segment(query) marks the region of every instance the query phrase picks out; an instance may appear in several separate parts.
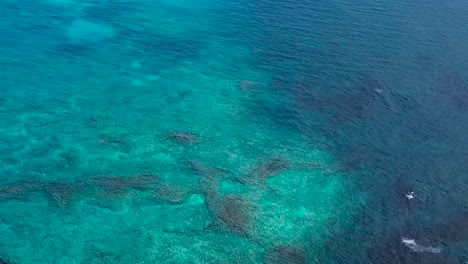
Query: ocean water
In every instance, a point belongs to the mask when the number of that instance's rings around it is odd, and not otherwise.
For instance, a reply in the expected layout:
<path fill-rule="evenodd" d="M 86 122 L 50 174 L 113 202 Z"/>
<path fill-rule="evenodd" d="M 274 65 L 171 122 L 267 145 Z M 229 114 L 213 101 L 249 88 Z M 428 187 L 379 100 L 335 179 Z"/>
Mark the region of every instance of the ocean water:
<path fill-rule="evenodd" d="M 468 263 L 468 2 L 461 0 L 446 1 L 328 0 L 257 0 L 153 0 L 0 0 L 0 263 L 337 263 Z"/>

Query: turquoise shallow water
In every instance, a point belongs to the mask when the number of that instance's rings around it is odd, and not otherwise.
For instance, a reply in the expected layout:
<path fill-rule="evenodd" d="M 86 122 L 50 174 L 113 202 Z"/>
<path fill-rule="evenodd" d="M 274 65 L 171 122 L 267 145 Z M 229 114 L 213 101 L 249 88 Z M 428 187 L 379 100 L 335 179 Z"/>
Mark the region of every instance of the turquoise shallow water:
<path fill-rule="evenodd" d="M 466 263 L 468 259 L 468 198 L 468 151 L 468 41 L 468 5 L 463 1 L 440 3 L 393 1 L 277 1 L 161 0 L 157 1 L 5 0 L 0 2 L 0 92 L 0 263 Z"/>

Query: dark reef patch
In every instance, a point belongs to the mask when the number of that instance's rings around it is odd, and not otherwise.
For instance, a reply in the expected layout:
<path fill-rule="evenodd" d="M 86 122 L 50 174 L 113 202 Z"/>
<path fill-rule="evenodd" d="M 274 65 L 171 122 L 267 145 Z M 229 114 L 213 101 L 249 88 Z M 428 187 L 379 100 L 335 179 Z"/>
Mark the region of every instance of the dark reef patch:
<path fill-rule="evenodd" d="M 290 168 L 290 164 L 285 158 L 277 156 L 279 157 L 273 157 L 261 161 L 256 164 L 251 171 L 244 176 L 238 179 L 243 183 L 264 183 L 267 179 L 278 175 L 289 168 Z"/>
<path fill-rule="evenodd" d="M 307 264 L 307 257 L 305 251 L 301 247 L 293 245 L 289 245 L 283 244 L 285 245 L 278 245 L 273 247 L 272 249 L 268 250 L 265 256 L 265 264 Z"/>
<path fill-rule="evenodd" d="M 209 204 L 213 201 L 218 198 L 220 191 L 220 184 L 222 180 L 231 175 L 231 173 L 223 168 L 207 166 L 201 162 L 193 160 L 187 161 L 188 166 L 195 174 L 199 176 L 199 190 L 205 197 L 207 203 Z"/>
<path fill-rule="evenodd" d="M 162 184 L 154 191 L 153 196 L 157 200 L 173 204 L 180 204 L 184 202 L 187 198 L 189 194 L 188 191 L 187 191 L 180 187 L 167 184 Z"/>
<path fill-rule="evenodd" d="M 0 187 L 0 201 L 3 200 L 9 200 L 13 199 L 22 200 L 27 199 L 28 195 L 32 194 L 32 193 L 41 191 L 43 187 L 43 183 L 39 181 L 35 181 L 31 180 L 32 181 L 23 181 L 14 183 Z"/>
<path fill-rule="evenodd" d="M 150 174 L 142 174 L 129 177 L 121 177 L 109 176 L 95 177 L 92 181 L 93 185 L 98 189 L 96 193 L 100 193 L 103 196 L 109 198 L 120 198 L 124 196 L 128 191 L 132 189 L 145 190 L 153 190 L 161 184 L 161 179 L 157 176 Z"/>
<path fill-rule="evenodd" d="M 177 186 L 164 183 L 158 176 L 150 174 L 141 174 L 129 177 L 103 176 L 94 177 L 88 180 L 69 183 L 30 181 L 25 181 L 14 183 L 0 187 L 0 201 L 13 199 L 22 200 L 27 199 L 32 193 L 39 193 L 47 197 L 51 203 L 57 206 L 62 207 L 70 205 L 75 199 L 88 197 L 100 200 L 118 200 L 126 198 L 134 191 L 139 191 L 146 194 L 146 198 L 151 198 L 156 200 L 173 204 L 181 204 L 187 199 L 190 193 L 188 189 Z M 212 200 L 218 196 L 216 190 L 213 195 Z"/>
<path fill-rule="evenodd" d="M 236 195 L 227 195 L 227 196 L 220 198 L 209 207 L 209 209 L 215 218 L 215 224 L 221 228 L 229 230 L 231 232 L 245 236 L 250 236 L 252 232 L 253 225 L 252 216 L 253 206 L 246 198 Z"/>
<path fill-rule="evenodd" d="M 74 183 L 49 183 L 45 185 L 45 191 L 53 203 L 59 206 L 65 206 L 69 205 L 71 201 L 86 190 L 87 185 L 83 182 L 78 182 Z"/>
<path fill-rule="evenodd" d="M 230 174 L 231 173 L 227 170 L 219 167 L 213 166 L 207 166 L 201 162 L 194 160 L 188 160 L 187 163 L 190 169 L 198 175 L 202 177 L 216 177 L 228 174 Z"/>

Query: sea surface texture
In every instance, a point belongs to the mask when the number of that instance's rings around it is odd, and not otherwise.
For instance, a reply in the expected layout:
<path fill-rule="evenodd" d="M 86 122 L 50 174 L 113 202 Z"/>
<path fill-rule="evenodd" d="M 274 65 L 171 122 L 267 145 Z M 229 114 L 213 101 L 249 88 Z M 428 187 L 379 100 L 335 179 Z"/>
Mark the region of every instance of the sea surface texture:
<path fill-rule="evenodd" d="M 468 264 L 468 1 L 383 0 L 0 0 L 0 264 L 188 263 L 193 264 L 301 264 L 305 263 L 344 264 L 379 263 Z"/>

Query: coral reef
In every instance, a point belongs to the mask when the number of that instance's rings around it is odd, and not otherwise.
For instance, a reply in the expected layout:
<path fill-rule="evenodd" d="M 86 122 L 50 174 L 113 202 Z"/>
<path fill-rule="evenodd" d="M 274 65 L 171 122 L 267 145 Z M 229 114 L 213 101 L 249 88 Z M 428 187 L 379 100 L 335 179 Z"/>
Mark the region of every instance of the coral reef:
<path fill-rule="evenodd" d="M 199 189 L 204 195 L 206 199 L 207 203 L 209 203 L 218 197 L 220 190 L 220 186 L 221 180 L 225 179 L 228 176 L 230 176 L 230 172 L 224 169 L 217 167 L 213 167 L 207 166 L 202 163 L 198 161 L 193 160 L 189 160 L 187 163 L 190 169 L 194 172 L 199 176 Z"/>
<path fill-rule="evenodd" d="M 45 191 L 49 196 L 53 203 L 59 206 L 65 206 L 69 205 L 71 201 L 77 197 L 77 196 L 85 191 L 87 186 L 85 182 L 77 182 L 75 183 L 51 183 L 45 184 Z"/>
<path fill-rule="evenodd" d="M 189 193 L 187 191 L 180 187 L 166 184 L 161 184 L 153 193 L 153 197 L 158 200 L 169 203 L 174 204 L 180 204 L 184 202 L 187 198 Z"/>
<path fill-rule="evenodd" d="M 132 189 L 147 190 L 152 190 L 156 188 L 161 182 L 161 180 L 158 176 L 150 174 L 142 174 L 129 177 L 123 177 L 107 176 L 97 177 L 93 178 L 91 182 L 97 189 L 97 193 L 98 193 L 105 197 L 112 198 L 120 198 L 126 195 L 128 191 Z"/>
<path fill-rule="evenodd" d="M 20 200 L 27 199 L 29 195 L 35 192 L 41 192 L 48 197 L 51 202 L 58 206 L 66 206 L 79 197 L 94 197 L 100 199 L 125 199 L 131 190 L 147 191 L 151 192 L 151 197 L 159 201 L 167 202 L 173 204 L 182 204 L 187 198 L 190 192 L 183 188 L 165 183 L 156 175 L 148 174 L 140 174 L 135 176 L 127 177 L 105 176 L 95 177 L 89 180 L 69 183 L 30 181 L 17 182 L 0 187 L 0 200 L 7 200 L 16 199 Z"/>
<path fill-rule="evenodd" d="M 218 199 L 209 209 L 212 213 L 215 218 L 215 224 L 222 228 L 229 230 L 231 232 L 245 236 L 250 236 L 252 232 L 253 224 L 252 219 L 252 215 L 254 207 L 246 198 L 240 196 L 234 195 L 228 195 Z"/>
<path fill-rule="evenodd" d="M 0 187 L 0 201 L 2 200 L 6 200 L 15 199 L 22 200 L 27 198 L 27 196 L 34 192 L 37 192 L 42 190 L 43 186 L 42 182 L 38 181 L 34 181 L 33 180 L 29 181 L 23 181 L 14 183 Z"/>
<path fill-rule="evenodd" d="M 308 263 L 306 254 L 304 250 L 300 246 L 283 244 L 284 245 L 278 245 L 273 247 L 272 249 L 268 250 L 265 256 L 265 264 L 304 264 Z"/>
<path fill-rule="evenodd" d="M 289 168 L 291 164 L 287 160 L 282 157 L 272 157 L 261 161 L 256 164 L 251 171 L 244 176 L 240 177 L 239 180 L 244 183 L 263 183 L 269 178 L 276 176 Z"/>

